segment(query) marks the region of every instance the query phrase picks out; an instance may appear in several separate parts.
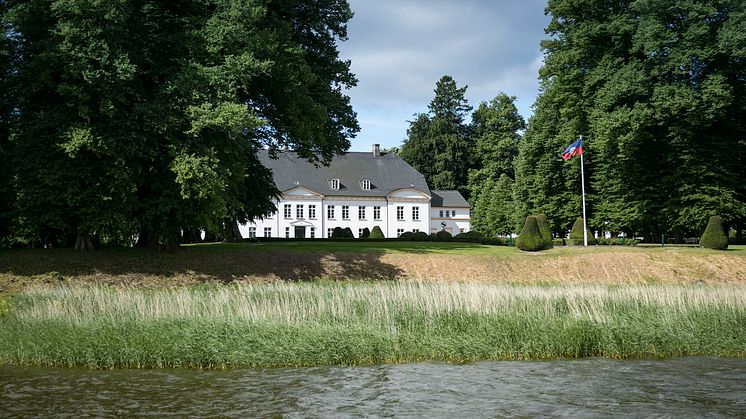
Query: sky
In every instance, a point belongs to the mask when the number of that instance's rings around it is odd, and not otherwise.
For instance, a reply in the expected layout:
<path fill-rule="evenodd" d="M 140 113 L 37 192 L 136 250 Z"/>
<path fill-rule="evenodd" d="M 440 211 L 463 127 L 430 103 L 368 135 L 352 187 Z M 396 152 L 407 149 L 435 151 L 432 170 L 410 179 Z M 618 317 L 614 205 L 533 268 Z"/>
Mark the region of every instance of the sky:
<path fill-rule="evenodd" d="M 444 75 L 451 75 L 460 87 L 467 85 L 466 98 L 475 109 L 480 102 L 492 100 L 500 91 L 517 97 L 516 105 L 520 114 L 527 120 L 539 88 L 538 73 L 543 57 L 540 48 L 540 41 L 547 38 L 544 31 L 550 19 L 544 15 L 545 0 L 348 0 L 355 15 L 348 25 L 348 40 L 339 44 L 340 58 L 351 60 L 352 72 L 358 77 L 358 85 L 347 91 L 362 129 L 352 141 L 351 151 L 369 151 L 372 144 L 380 144 L 382 148 L 400 146 L 405 138 L 408 125 L 414 114 L 427 112 L 427 106 L 433 97 L 436 82 Z"/>

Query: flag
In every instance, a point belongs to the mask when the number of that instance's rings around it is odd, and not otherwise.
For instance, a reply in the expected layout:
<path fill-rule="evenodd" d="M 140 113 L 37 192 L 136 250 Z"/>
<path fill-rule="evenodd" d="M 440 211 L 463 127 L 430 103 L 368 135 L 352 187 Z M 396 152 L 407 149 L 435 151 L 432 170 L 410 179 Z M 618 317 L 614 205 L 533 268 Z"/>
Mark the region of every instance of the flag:
<path fill-rule="evenodd" d="M 581 138 L 574 143 L 567 147 L 567 148 L 562 154 L 562 158 L 566 161 L 572 157 L 576 155 L 580 155 L 583 153 L 582 142 Z"/>

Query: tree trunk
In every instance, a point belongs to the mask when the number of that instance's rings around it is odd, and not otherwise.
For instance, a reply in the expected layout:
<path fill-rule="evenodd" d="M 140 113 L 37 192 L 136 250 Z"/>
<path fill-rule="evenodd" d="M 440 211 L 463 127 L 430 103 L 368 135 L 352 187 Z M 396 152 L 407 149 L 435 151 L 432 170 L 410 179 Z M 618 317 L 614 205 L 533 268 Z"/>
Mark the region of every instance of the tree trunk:
<path fill-rule="evenodd" d="M 151 234 L 150 233 L 145 227 L 141 227 L 135 247 L 143 248 L 147 248 L 150 247 L 150 238 Z"/>
<path fill-rule="evenodd" d="M 86 251 L 86 252 L 95 250 L 95 248 L 88 233 L 84 231 L 78 231 L 77 236 L 76 243 L 75 241 L 74 249 L 78 251 Z"/>
<path fill-rule="evenodd" d="M 227 241 L 232 242 L 238 242 L 242 241 L 242 236 L 237 222 L 234 218 L 234 220 L 225 220 L 225 226 Z"/>

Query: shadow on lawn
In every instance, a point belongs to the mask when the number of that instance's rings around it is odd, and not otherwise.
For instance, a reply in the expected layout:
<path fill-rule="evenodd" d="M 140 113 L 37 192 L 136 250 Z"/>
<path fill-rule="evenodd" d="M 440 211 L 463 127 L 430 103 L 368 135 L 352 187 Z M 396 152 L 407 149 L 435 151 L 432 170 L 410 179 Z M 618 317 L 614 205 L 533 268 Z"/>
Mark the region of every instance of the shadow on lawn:
<path fill-rule="evenodd" d="M 187 247 L 174 252 L 158 253 L 141 249 L 105 249 L 90 253 L 82 253 L 69 249 L 31 249 L 0 251 L 0 272 L 16 277 L 9 279 L 17 281 L 25 277 L 42 276 L 46 280 L 80 276 L 133 276 L 187 277 L 200 282 L 220 281 L 225 283 L 254 277 L 292 281 L 300 281 L 322 279 L 341 279 L 388 280 L 399 278 L 403 272 L 397 267 L 380 261 L 384 251 L 371 249 L 363 252 L 330 251 L 322 248 L 303 252 L 274 249 L 270 251 L 202 251 L 199 247 L 191 248 Z M 101 278 L 105 280 L 117 280 L 114 278 Z"/>

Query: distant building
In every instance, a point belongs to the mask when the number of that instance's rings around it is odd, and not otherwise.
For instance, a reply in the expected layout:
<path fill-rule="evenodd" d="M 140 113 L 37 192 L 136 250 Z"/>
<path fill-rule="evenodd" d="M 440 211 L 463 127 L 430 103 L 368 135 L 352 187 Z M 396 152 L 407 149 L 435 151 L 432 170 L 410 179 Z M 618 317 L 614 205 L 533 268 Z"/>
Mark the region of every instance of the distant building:
<path fill-rule="evenodd" d="M 277 152 L 278 159 L 271 159 L 267 150 L 260 151 L 259 156 L 262 163 L 272 171 L 274 182 L 283 195 L 275 202 L 278 212 L 255 222 L 239 226 L 243 237 L 308 238 L 329 238 L 335 227 L 350 228 L 355 237 L 360 237 L 364 228 L 380 227 L 386 237 L 397 237 L 405 231 L 434 233 L 443 229 L 453 234 L 470 231 L 470 207 L 458 191 L 430 191 L 424 176 L 395 154 L 381 155 L 378 145 L 374 145 L 372 153 L 350 152 L 335 156 L 329 166 L 316 166 L 292 152 Z"/>

